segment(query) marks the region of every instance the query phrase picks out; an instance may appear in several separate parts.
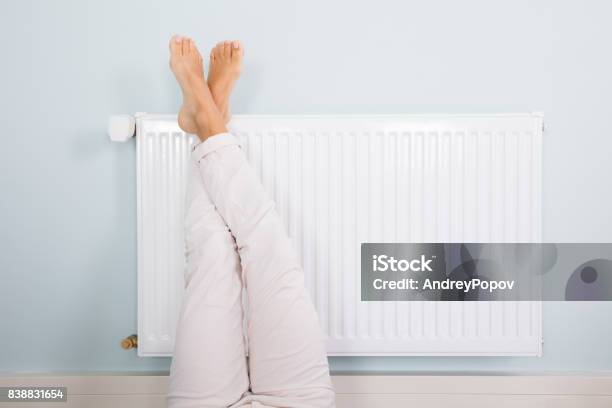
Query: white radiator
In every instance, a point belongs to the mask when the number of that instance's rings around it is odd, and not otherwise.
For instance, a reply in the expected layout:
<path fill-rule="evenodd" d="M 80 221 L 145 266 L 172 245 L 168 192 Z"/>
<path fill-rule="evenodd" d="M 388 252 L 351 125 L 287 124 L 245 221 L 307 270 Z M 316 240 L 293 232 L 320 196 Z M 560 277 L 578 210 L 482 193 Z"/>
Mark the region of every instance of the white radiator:
<path fill-rule="evenodd" d="M 361 242 L 539 242 L 541 238 L 541 155 L 543 120 L 541 114 L 511 114 L 503 115 L 353 116 L 235 116 L 230 128 L 240 138 L 249 160 L 274 200 L 302 261 L 307 285 L 327 336 L 329 355 L 508 355 L 535 356 L 541 354 L 541 307 L 540 302 L 361 302 L 359 254 Z M 136 120 L 138 211 L 138 328 L 140 357 L 171 355 L 182 294 L 184 262 L 183 225 L 186 167 L 194 138 L 179 131 L 175 116 L 139 114 Z"/>

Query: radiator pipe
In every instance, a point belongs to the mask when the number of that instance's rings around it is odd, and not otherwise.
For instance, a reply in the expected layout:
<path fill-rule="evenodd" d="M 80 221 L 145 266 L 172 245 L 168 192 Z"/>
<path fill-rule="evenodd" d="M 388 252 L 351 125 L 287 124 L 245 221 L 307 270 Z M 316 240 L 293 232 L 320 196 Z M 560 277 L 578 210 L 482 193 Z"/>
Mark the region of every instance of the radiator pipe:
<path fill-rule="evenodd" d="M 137 334 L 133 334 L 121 340 L 121 347 L 126 350 L 139 347 L 138 346 L 138 338 Z"/>

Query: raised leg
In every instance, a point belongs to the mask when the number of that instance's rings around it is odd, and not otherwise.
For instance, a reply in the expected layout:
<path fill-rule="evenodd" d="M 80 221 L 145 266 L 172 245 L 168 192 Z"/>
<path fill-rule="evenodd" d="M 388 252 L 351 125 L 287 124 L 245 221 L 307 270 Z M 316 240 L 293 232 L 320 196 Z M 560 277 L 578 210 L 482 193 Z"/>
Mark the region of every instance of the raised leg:
<path fill-rule="evenodd" d="M 194 148 L 193 157 L 198 163 L 204 185 L 212 201 L 230 229 L 237 242 L 249 304 L 248 312 L 249 364 L 252 398 L 265 405 L 288 407 L 334 407 L 334 394 L 331 384 L 323 337 L 315 310 L 304 286 L 303 271 L 274 206 L 238 144 L 237 140 L 231 133 L 222 133 L 211 137 Z"/>
<path fill-rule="evenodd" d="M 242 280 L 248 293 L 249 309 L 248 322 L 250 391 L 235 406 L 259 405 L 282 407 L 334 407 L 334 394 L 331 384 L 323 337 L 314 308 L 304 287 L 303 271 L 271 201 L 248 163 L 235 137 L 226 131 L 223 117 L 201 75 L 201 60 L 193 43 L 182 40 L 179 54 L 177 43 L 171 42 L 171 66 L 183 91 L 184 101 L 178 123 L 191 123 L 202 143 L 196 145 L 192 153 L 208 196 L 236 241 L 242 268 Z M 185 374 L 180 381 L 195 387 L 205 379 L 221 390 L 233 373 L 238 379 L 239 388 L 230 387 L 222 395 L 234 395 L 242 390 L 242 373 L 237 356 L 238 345 L 233 342 L 238 329 L 235 323 L 222 323 L 222 316 L 233 317 L 237 313 L 235 296 L 230 303 L 219 303 L 229 307 L 228 313 L 213 314 L 210 321 L 221 325 L 223 332 L 215 334 L 212 344 L 222 357 L 210 356 L 211 366 L 202 361 L 191 365 L 193 369 L 223 370 L 223 360 L 228 360 L 230 369 L 223 374 L 220 386 L 211 378 L 215 371 L 200 374 L 202 378 L 194 382 Z M 236 296 L 233 280 L 223 281 L 227 274 L 217 272 L 230 262 L 231 254 L 224 252 L 228 246 L 219 244 L 217 259 L 224 258 L 213 268 L 205 268 L 216 276 L 195 286 L 219 302 L 228 295 Z M 206 331 L 199 331 L 191 327 L 198 324 L 198 318 L 185 324 L 190 338 L 206 335 Z M 184 350 L 197 350 L 197 341 L 183 346 Z M 195 395 L 209 395 L 202 383 Z M 224 282 L 228 291 L 218 288 L 218 282 Z M 219 344 L 225 335 L 230 344 Z M 181 358 L 184 362 L 192 351 Z M 174 372 L 179 372 L 178 362 Z"/>
<path fill-rule="evenodd" d="M 194 164 L 187 201 L 185 225 L 186 253 L 185 292 L 175 340 L 175 348 L 170 373 L 167 401 L 169 407 L 226 407 L 237 402 L 248 391 L 249 383 L 243 331 L 242 287 L 240 262 L 234 239 L 203 188 L 201 180 Z"/>
<path fill-rule="evenodd" d="M 205 190 L 195 161 L 192 165 L 192 176 L 189 182 L 185 224 L 186 264 L 184 297 L 175 340 L 175 348 L 170 373 L 167 401 L 169 407 L 227 407 L 240 401 L 248 392 L 249 384 L 243 329 L 242 288 L 240 261 L 234 239 Z M 223 131 L 225 127 L 204 80 L 200 55 L 192 41 L 188 38 L 174 37 L 170 43 L 171 65 L 183 92 L 184 99 L 179 116 L 179 123 L 183 130 L 197 132 L 203 141 L 213 132 Z"/>

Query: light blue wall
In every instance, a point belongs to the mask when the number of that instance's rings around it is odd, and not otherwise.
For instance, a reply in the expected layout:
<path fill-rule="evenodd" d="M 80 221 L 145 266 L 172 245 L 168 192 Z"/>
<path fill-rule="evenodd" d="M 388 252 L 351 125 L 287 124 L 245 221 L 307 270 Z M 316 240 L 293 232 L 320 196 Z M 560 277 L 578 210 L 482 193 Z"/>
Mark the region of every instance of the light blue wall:
<path fill-rule="evenodd" d="M 181 99 L 167 66 L 167 39 L 175 32 L 191 34 L 204 49 L 225 38 L 241 38 L 246 46 L 246 68 L 235 94 L 234 111 L 241 113 L 378 113 L 545 111 L 547 130 L 544 157 L 544 234 L 547 241 L 611 241 L 612 227 L 610 186 L 612 135 L 612 59 L 610 52 L 612 3 L 605 1 L 516 0 L 340 1 L 153 1 L 3 0 L 0 10 L 0 109 L 2 140 L 0 151 L 0 371 L 168 370 L 169 358 L 141 358 L 119 348 L 118 340 L 136 331 L 134 144 L 111 144 L 105 134 L 106 119 L 111 113 L 175 112 Z M 495 371 L 612 370 L 612 304 L 545 304 L 544 358 L 337 358 L 332 360 L 332 370 L 370 371 L 491 370 Z"/>

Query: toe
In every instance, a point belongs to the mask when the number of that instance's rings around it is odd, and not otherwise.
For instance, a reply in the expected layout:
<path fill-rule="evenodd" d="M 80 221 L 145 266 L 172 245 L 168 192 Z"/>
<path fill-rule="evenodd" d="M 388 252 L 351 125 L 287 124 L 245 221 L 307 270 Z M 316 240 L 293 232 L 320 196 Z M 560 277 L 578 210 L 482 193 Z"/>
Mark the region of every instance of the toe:
<path fill-rule="evenodd" d="M 181 50 L 181 45 L 182 37 L 179 35 L 174 35 L 170 40 L 169 47 L 172 54 L 179 54 L 180 56 Z"/>
<path fill-rule="evenodd" d="M 221 42 L 214 47 L 213 51 L 215 59 L 221 59 L 223 56 L 224 44 L 225 43 Z"/>
<path fill-rule="evenodd" d="M 182 55 L 186 55 L 189 51 L 189 43 L 190 39 L 186 37 L 182 39 L 181 44 L 181 51 Z"/>
<path fill-rule="evenodd" d="M 223 54 L 225 58 L 230 58 L 231 56 L 231 48 L 232 46 L 230 41 L 225 41 L 223 45 Z"/>
<path fill-rule="evenodd" d="M 231 50 L 233 58 L 242 56 L 243 51 L 241 42 L 239 41 L 233 41 L 232 44 L 232 50 Z"/>

